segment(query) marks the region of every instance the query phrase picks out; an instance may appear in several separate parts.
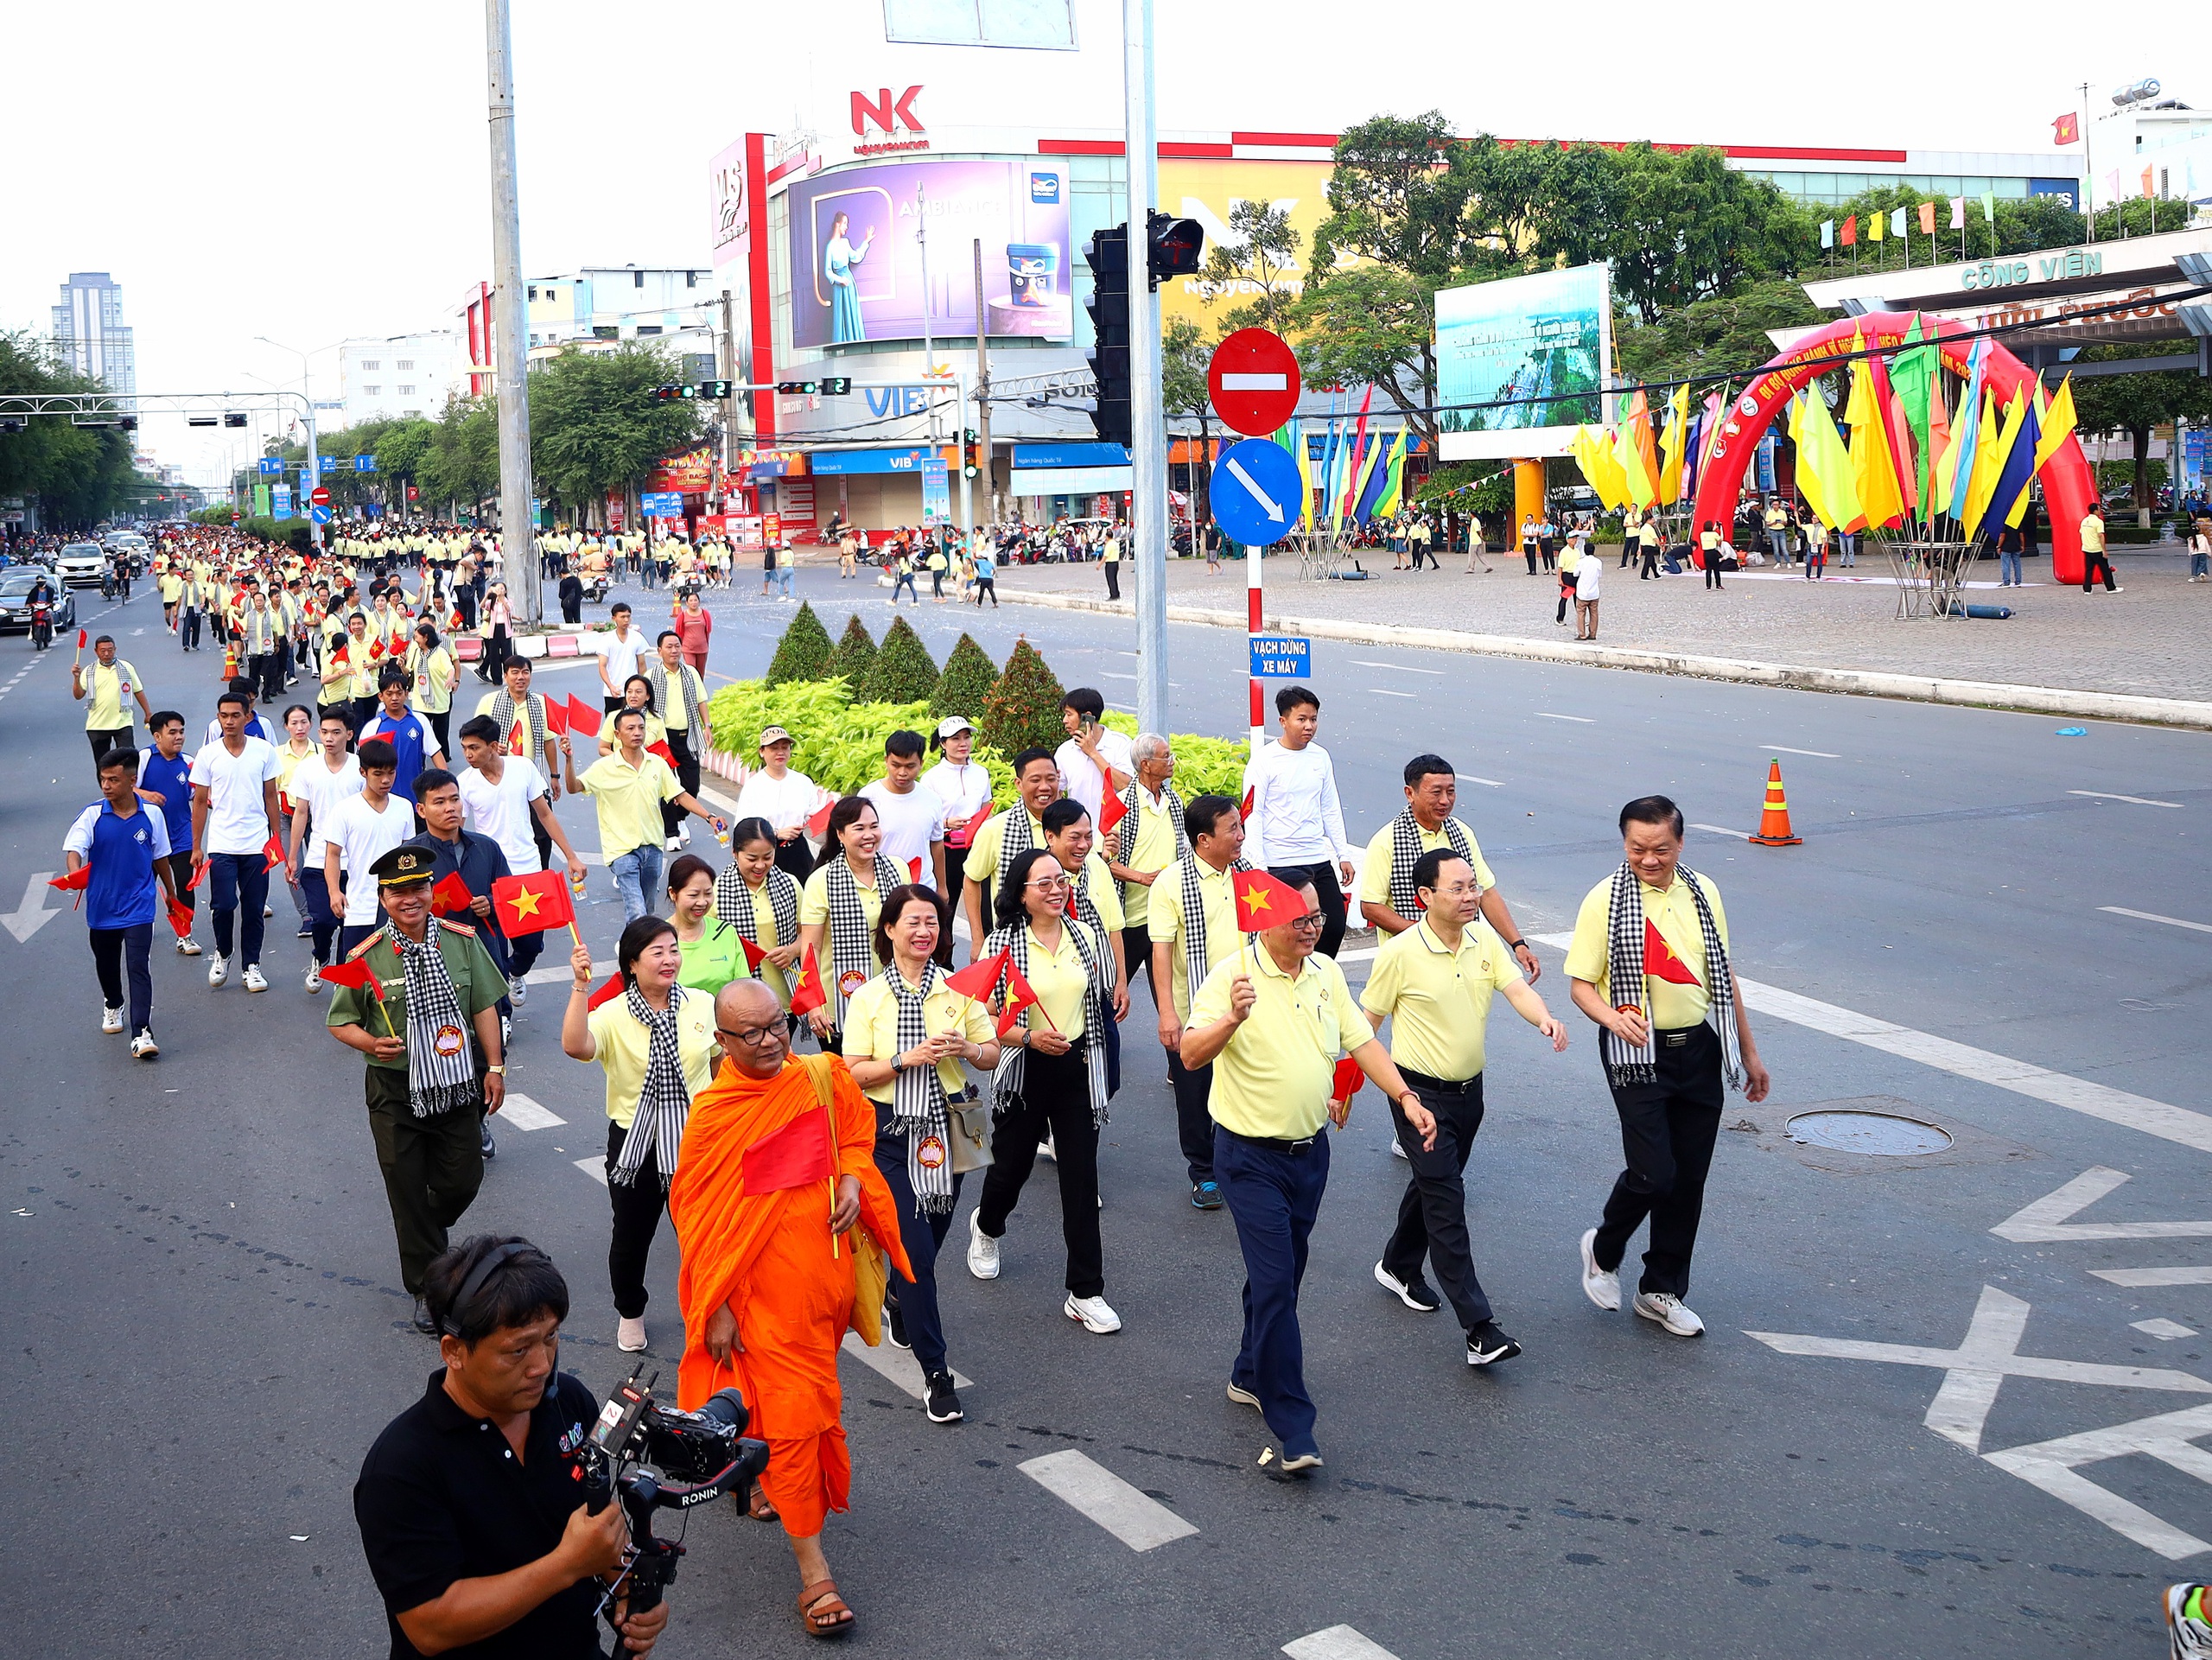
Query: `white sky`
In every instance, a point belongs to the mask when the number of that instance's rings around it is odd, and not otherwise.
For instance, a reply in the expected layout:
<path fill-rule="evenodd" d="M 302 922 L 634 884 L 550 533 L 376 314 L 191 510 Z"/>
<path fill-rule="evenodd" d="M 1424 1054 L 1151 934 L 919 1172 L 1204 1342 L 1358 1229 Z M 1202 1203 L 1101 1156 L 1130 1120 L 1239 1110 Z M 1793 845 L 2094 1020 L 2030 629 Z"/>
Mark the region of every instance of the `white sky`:
<path fill-rule="evenodd" d="M 461 296 L 490 269 L 482 9 L 467 0 L 383 0 L 373 7 L 118 0 L 86 10 L 25 0 L 0 28 L 11 69 L 3 111 L 11 150 L 0 184 L 0 327 L 48 333 L 59 285 L 69 271 L 108 270 L 123 286 L 125 319 L 136 330 L 140 391 L 249 390 L 298 378 L 299 360 L 256 336 L 314 351 L 317 395 L 336 396 L 337 340 L 449 326 Z M 2035 0 L 2004 10 L 1943 4 L 1915 10 L 1908 28 L 1853 21 L 1849 7 L 1742 7 L 1719 28 L 1698 28 L 1696 10 L 1605 1 L 1521 8 L 1416 0 L 1375 13 L 1309 0 L 1230 9 L 1160 0 L 1158 79 L 1161 129 L 1333 130 L 1375 113 L 1442 109 L 1459 130 L 1512 136 L 2042 152 L 2070 174 L 2079 150 L 2052 148 L 2050 118 L 2079 105 L 2078 83 L 2088 80 L 2094 113 L 2113 86 L 2151 73 L 2192 104 L 2212 100 L 2171 32 L 2087 29 L 2078 7 Z M 791 103 L 773 92 L 778 67 L 749 60 L 742 20 L 760 0 L 631 0 L 622 6 L 515 0 L 524 263 L 533 274 L 594 263 L 708 266 L 705 162 L 750 125 L 772 130 Z M 143 445 L 210 485 L 251 449 L 167 419 L 147 421 Z M 769 88 L 757 110 L 732 90 L 753 83 Z"/>

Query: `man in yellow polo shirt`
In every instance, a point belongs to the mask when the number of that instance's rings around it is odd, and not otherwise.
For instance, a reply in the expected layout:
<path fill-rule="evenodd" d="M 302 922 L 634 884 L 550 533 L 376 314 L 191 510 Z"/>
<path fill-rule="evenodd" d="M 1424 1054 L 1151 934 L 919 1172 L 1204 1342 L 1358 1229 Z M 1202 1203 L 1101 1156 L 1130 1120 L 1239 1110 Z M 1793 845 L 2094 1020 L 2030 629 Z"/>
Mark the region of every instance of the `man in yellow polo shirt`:
<path fill-rule="evenodd" d="M 2085 594 L 2091 592 L 2095 577 L 2101 573 L 2107 592 L 2125 591 L 2116 586 L 2107 546 L 2107 526 L 2098 506 L 2093 502 L 2079 527 L 2084 562 L 2082 586 Z"/>
<path fill-rule="evenodd" d="M 1225 1391 L 1232 1402 L 1257 1408 L 1281 1443 L 1281 1471 L 1303 1476 L 1323 1463 L 1313 1437 L 1315 1409 L 1304 1384 L 1297 1297 L 1331 1159 L 1324 1118 L 1343 1127 L 1351 1103 L 1333 1099 L 1336 1060 L 1347 1051 L 1369 1078 L 1409 1113 L 1424 1110 L 1362 1014 L 1335 960 L 1314 953 L 1328 918 L 1309 877 L 1301 869 L 1294 884 L 1253 873 L 1239 901 L 1240 922 L 1281 918 L 1211 970 L 1194 997 L 1180 1052 L 1185 1066 L 1215 1068 L 1209 1103 L 1216 1127 L 1215 1168 L 1236 1229 L 1247 1271 L 1243 1341 Z"/>
<path fill-rule="evenodd" d="M 1233 892 L 1234 873 L 1250 868 L 1242 858 L 1245 829 L 1236 804 L 1224 795 L 1208 793 L 1194 798 L 1184 811 L 1184 831 L 1192 850 L 1162 869 L 1150 888 L 1147 917 L 1151 980 L 1158 1011 L 1158 1034 L 1166 1054 L 1176 1106 L 1179 1144 L 1192 1186 L 1191 1205 L 1202 1211 L 1219 1210 L 1223 1202 L 1214 1168 L 1214 1123 L 1208 1107 L 1213 1069 L 1186 1066 L 1179 1053 L 1194 988 L 1202 985 L 1213 967 L 1243 947 L 1247 938 L 1237 927 Z"/>
<path fill-rule="evenodd" d="M 1441 755 L 1424 754 L 1409 760 L 1403 770 L 1407 809 L 1371 839 L 1365 852 L 1357 893 L 1363 919 L 1383 935 L 1394 935 L 1412 928 L 1420 913 L 1412 884 L 1413 866 L 1421 855 L 1441 849 L 1455 851 L 1470 862 L 1483 890 L 1481 913 L 1498 933 L 1532 983 L 1541 977 L 1541 964 L 1523 939 L 1471 830 L 1455 817 L 1457 773 Z"/>
<path fill-rule="evenodd" d="M 1484 889 L 1469 860 L 1446 848 L 1423 853 L 1411 873 L 1423 920 L 1383 944 L 1362 996 L 1363 1011 L 1376 1027 L 1390 1016 L 1392 1058 L 1424 1109 L 1419 1115 L 1392 1103 L 1397 1139 L 1413 1167 L 1395 1230 L 1374 1271 L 1376 1281 L 1414 1312 L 1435 1312 L 1441 1301 L 1421 1275 L 1423 1259 L 1429 1259 L 1465 1332 L 1467 1364 L 1480 1367 L 1517 1356 L 1521 1346 L 1499 1328 L 1473 1265 L 1465 1216 L 1464 1172 L 1483 1118 L 1486 1029 L 1493 994 L 1498 991 L 1560 1052 L 1568 1034 L 1521 975 L 1503 941 L 1478 912 Z"/>
<path fill-rule="evenodd" d="M 1018 798 L 1013 805 L 987 820 L 972 839 L 964 864 L 962 900 L 969 925 L 972 953 L 980 952 L 982 943 L 994 929 L 988 924 L 996 891 L 1014 854 L 1030 848 L 1046 848 L 1042 813 L 1060 794 L 1060 773 L 1052 753 L 1039 747 L 1022 750 L 1012 759 Z M 1008 844 L 1007 826 L 1015 813 L 1024 816 L 1027 839 L 1018 833 Z"/>
<path fill-rule="evenodd" d="M 707 821 L 718 836 L 725 830 L 724 822 L 681 787 L 664 761 L 645 750 L 645 716 L 642 709 L 625 709 L 612 717 L 617 747 L 579 776 L 575 770 L 569 736 L 564 730 L 557 738 L 569 790 L 591 795 L 597 817 L 602 857 L 623 898 L 626 925 L 652 913 L 654 896 L 659 892 L 664 850 L 660 805 L 664 801 Z"/>
<path fill-rule="evenodd" d="M 88 670 L 79 662 L 72 662 L 72 698 L 89 703 L 85 728 L 96 765 L 111 748 L 130 747 L 134 717 L 129 706 L 134 698 L 150 726 L 151 711 L 139 672 L 128 662 L 119 658 L 113 637 L 104 634 L 93 641 L 94 662 Z"/>
<path fill-rule="evenodd" d="M 1716 885 L 1681 864 L 1683 816 L 1669 798 L 1651 795 L 1630 802 L 1620 813 L 1625 862 L 1589 892 L 1580 906 L 1566 963 L 1575 1006 L 1600 1027 L 1599 1050 L 1621 1124 L 1626 1167 L 1616 1180 L 1599 1225 L 1581 1236 L 1582 1288 L 1601 1309 L 1619 1308 L 1618 1269 L 1630 1240 L 1648 1215 L 1651 1232 L 1633 1312 L 1680 1337 L 1699 1336 L 1704 1323 L 1683 1301 L 1726 1084 L 1739 1088 L 1751 1103 L 1766 1098 L 1770 1079 L 1758 1056 L 1730 959 L 1726 919 Z"/>

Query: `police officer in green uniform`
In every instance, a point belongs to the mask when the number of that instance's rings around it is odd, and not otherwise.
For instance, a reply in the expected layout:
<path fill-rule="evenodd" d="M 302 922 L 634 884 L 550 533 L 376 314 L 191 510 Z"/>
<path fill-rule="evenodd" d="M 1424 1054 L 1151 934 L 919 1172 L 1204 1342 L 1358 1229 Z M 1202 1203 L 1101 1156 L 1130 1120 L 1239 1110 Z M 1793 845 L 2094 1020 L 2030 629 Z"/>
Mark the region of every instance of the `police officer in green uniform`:
<path fill-rule="evenodd" d="M 505 981 L 471 930 L 431 916 L 432 853 L 411 843 L 390 850 L 372 865 L 386 921 L 324 981 L 335 990 L 326 1021 L 334 1038 L 366 1057 L 365 1091 L 369 1120 L 395 1228 L 404 1287 L 413 1297 L 416 1329 L 435 1334 L 423 1297 L 426 1269 L 448 1243 L 448 1230 L 466 1212 L 483 1179 L 479 1125 L 503 1103 L 505 1071 L 498 1002 L 506 991 Z"/>

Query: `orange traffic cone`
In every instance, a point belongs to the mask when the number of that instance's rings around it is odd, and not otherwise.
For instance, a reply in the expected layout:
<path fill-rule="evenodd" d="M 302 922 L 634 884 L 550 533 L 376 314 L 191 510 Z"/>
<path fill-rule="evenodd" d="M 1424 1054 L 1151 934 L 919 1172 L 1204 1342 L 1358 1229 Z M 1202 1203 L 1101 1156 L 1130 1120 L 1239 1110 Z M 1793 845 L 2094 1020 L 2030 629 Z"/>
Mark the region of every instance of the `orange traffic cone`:
<path fill-rule="evenodd" d="M 225 681 L 236 677 L 238 672 L 238 661 L 236 646 L 233 642 L 226 645 L 223 672 Z"/>
<path fill-rule="evenodd" d="M 1802 844 L 1802 839 L 1793 834 L 1777 758 L 1771 761 L 1764 807 L 1758 833 L 1747 838 L 1751 843 L 1776 847 Z"/>

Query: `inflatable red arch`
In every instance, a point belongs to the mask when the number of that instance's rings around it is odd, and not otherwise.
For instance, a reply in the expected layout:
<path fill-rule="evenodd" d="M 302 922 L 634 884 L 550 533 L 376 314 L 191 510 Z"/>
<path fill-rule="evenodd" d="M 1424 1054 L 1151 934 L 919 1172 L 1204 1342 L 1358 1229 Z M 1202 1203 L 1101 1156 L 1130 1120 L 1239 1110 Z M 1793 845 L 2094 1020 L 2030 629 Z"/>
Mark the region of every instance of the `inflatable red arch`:
<path fill-rule="evenodd" d="M 1726 411 L 1701 467 L 1692 524 L 1700 527 L 1709 519 L 1731 526 L 1746 467 L 1777 415 L 1807 382 L 1860 345 L 1888 350 L 1902 348 L 1915 313 L 1875 313 L 1826 325 L 1770 362 L 1755 376 Z M 2069 435 L 2040 474 L 2050 525 L 2053 580 L 2077 583 L 2084 572 L 2079 527 L 2095 497 L 2094 476 L 2076 436 Z M 2035 379 L 2035 373 L 2005 347 L 1992 341 L 1985 359 L 1985 383 L 2003 403 Z M 1964 376 L 1972 340 L 1955 338 L 1966 333 L 1965 324 L 1921 317 L 1922 332 L 1936 337 L 1945 366 Z"/>

